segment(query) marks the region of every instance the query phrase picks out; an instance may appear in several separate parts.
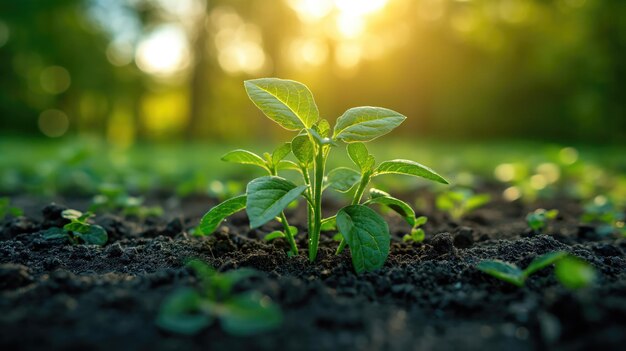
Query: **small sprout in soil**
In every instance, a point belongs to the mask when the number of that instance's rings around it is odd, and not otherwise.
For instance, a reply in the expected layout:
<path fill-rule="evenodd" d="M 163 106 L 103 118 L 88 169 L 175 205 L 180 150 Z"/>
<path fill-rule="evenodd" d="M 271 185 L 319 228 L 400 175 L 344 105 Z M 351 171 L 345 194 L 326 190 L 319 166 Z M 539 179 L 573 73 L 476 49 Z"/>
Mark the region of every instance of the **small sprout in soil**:
<path fill-rule="evenodd" d="M 541 233 L 548 226 L 548 222 L 555 219 L 558 215 L 559 211 L 555 209 L 547 210 L 540 208 L 530 213 L 526 216 L 526 220 L 529 227 L 536 233 Z"/>
<path fill-rule="evenodd" d="M 410 233 L 403 236 L 403 241 L 406 242 L 414 242 L 418 243 L 423 241 L 425 237 L 425 233 L 423 229 L 419 227 L 427 222 L 427 217 L 423 216 L 419 216 L 421 217 L 416 218 L 415 226 L 412 229 Z"/>
<path fill-rule="evenodd" d="M 270 233 L 270 239 L 284 236 L 290 247 L 290 255 L 297 255 L 298 251 L 292 230 L 283 211 L 290 203 L 301 197 L 306 201 L 307 209 L 308 255 L 311 262 L 317 258 L 320 232 L 336 228 L 343 236 L 336 253 L 341 252 L 345 246 L 349 246 L 354 267 L 357 272 L 374 270 L 382 267 L 389 253 L 390 235 L 387 224 L 382 217 L 367 206 L 377 204 L 389 207 L 401 215 L 414 227 L 415 216 L 413 210 L 405 203 L 384 193 L 372 194 L 371 199 L 363 202 L 362 197 L 372 178 L 382 175 L 399 174 L 419 177 L 445 184 L 449 183 L 433 170 L 414 161 L 399 159 L 377 163 L 364 144 L 390 132 L 402 123 L 407 117 L 389 109 L 377 107 L 361 107 L 351 108 L 338 118 L 333 129 L 326 119 L 321 119 L 312 94 L 306 86 L 298 82 L 273 78 L 264 78 L 245 81 L 245 89 L 253 103 L 269 118 L 287 130 L 295 132 L 293 139 L 278 146 L 273 152 L 260 155 L 241 149 L 232 151 L 223 156 L 224 161 L 239 163 L 259 167 L 265 170 L 268 176 L 255 179 L 248 183 L 245 194 L 227 200 L 211 209 L 202 219 L 197 231 L 201 235 L 211 234 L 226 217 L 245 209 L 249 218 L 251 228 L 257 228 L 274 219 L 282 225 L 282 234 Z M 322 219 L 322 193 L 328 188 L 341 192 L 352 192 L 352 202 L 332 217 Z M 342 167 L 326 172 L 326 166 L 331 150 L 342 142 L 347 144 L 347 153 L 357 169 Z M 302 182 L 298 185 L 278 175 L 281 171 L 294 171 L 299 173 Z M 294 155 L 295 161 L 285 159 L 290 154 Z"/>
<path fill-rule="evenodd" d="M 595 230 L 598 235 L 607 236 L 616 233 L 622 236 L 626 236 L 625 216 L 624 209 L 619 208 L 614 203 L 603 196 L 597 196 L 591 203 L 585 205 L 583 214 L 580 220 L 584 223 L 595 225 Z"/>
<path fill-rule="evenodd" d="M 446 211 L 453 220 L 458 220 L 470 212 L 489 203 L 491 199 L 488 194 L 475 194 L 473 190 L 464 188 L 465 189 L 460 189 L 441 193 L 436 199 L 436 206 L 439 210 Z"/>
<path fill-rule="evenodd" d="M 158 206 L 150 207 L 143 205 L 143 198 L 130 196 L 121 186 L 113 184 L 104 184 L 99 187 L 99 194 L 94 197 L 89 210 L 93 212 L 104 211 L 113 211 L 121 213 L 126 216 L 133 216 L 143 218 L 153 216 L 157 217 L 163 215 L 163 211 L 161 207 Z"/>
<path fill-rule="evenodd" d="M 156 322 L 159 327 L 170 332 L 187 335 L 193 335 L 214 324 L 219 320 L 222 329 L 229 334 L 237 336 L 246 336 L 258 334 L 275 329 L 282 324 L 282 312 L 269 298 L 256 291 L 235 291 L 235 285 L 245 279 L 260 274 L 256 271 L 251 269 L 242 269 L 234 270 L 223 273 L 217 272 L 202 261 L 192 260 L 188 265 L 194 270 L 199 282 L 199 286 L 195 288 L 182 288 L 167 297 L 161 306 Z"/>
<path fill-rule="evenodd" d="M 566 287 L 572 289 L 576 289 L 584 287 L 591 283 L 595 277 L 595 271 L 591 265 L 584 261 L 568 254 L 563 251 L 557 251 L 542 255 L 534 259 L 526 269 L 522 270 L 516 265 L 498 260 L 486 260 L 479 263 L 476 268 L 496 278 L 520 287 L 523 287 L 528 277 L 534 273 L 553 264 L 556 265 L 555 273 L 558 280 Z"/>
<path fill-rule="evenodd" d="M 11 206 L 11 203 L 10 198 L 6 197 L 0 197 L 0 220 L 4 219 L 7 215 L 12 215 L 10 216 L 17 217 L 23 215 L 23 211 L 19 208 L 14 206 Z"/>
<path fill-rule="evenodd" d="M 89 212 L 83 214 L 82 212 L 71 209 L 62 211 L 62 217 L 71 221 L 69 223 L 64 225 L 63 228 L 52 227 L 43 232 L 43 238 L 46 240 L 65 240 L 72 244 L 78 244 L 83 243 L 91 245 L 105 245 L 108 239 L 107 233 L 101 226 L 91 224 L 87 222 L 94 215 Z"/>

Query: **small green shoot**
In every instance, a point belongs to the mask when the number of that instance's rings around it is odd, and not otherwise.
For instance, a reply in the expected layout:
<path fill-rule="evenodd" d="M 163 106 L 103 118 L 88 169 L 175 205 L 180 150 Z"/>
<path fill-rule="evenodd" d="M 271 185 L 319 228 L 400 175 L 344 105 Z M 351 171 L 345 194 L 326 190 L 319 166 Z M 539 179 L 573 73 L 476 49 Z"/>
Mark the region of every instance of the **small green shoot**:
<path fill-rule="evenodd" d="M 523 287 L 528 277 L 536 272 L 553 264 L 556 265 L 555 273 L 559 281 L 566 287 L 572 289 L 576 289 L 584 287 L 591 283 L 595 277 L 595 270 L 587 263 L 562 251 L 555 251 L 540 256 L 534 259 L 526 269 L 522 270 L 516 265 L 498 260 L 486 260 L 479 263 L 477 269 L 496 278 L 519 287 Z"/>
<path fill-rule="evenodd" d="M 419 227 L 426 223 L 428 218 L 424 216 L 416 217 L 416 221 L 414 226 L 411 230 L 410 234 L 407 234 L 403 236 L 403 241 L 406 242 L 413 242 L 417 243 L 422 242 L 425 238 L 425 233 L 423 229 Z"/>
<path fill-rule="evenodd" d="M 398 174 L 419 177 L 445 184 L 449 183 L 433 170 L 414 161 L 399 159 L 377 163 L 364 144 L 388 133 L 401 124 L 407 117 L 389 109 L 369 106 L 352 108 L 339 117 L 333 128 L 326 119 L 321 119 L 312 94 L 306 86 L 298 82 L 274 78 L 265 78 L 245 81 L 245 89 L 253 103 L 269 118 L 287 130 L 297 132 L 292 140 L 281 145 L 272 152 L 261 155 L 245 150 L 233 150 L 222 157 L 224 161 L 250 165 L 264 169 L 268 175 L 251 181 L 247 186 L 246 194 L 227 200 L 211 209 L 202 219 L 197 231 L 201 235 L 210 235 L 226 217 L 245 209 L 249 218 L 251 228 L 257 228 L 276 218 L 283 227 L 282 233 L 272 232 L 266 238 L 270 240 L 285 238 L 290 246 L 289 256 L 298 255 L 298 249 L 283 210 L 296 199 L 304 198 L 307 206 L 308 252 L 311 263 L 316 260 L 321 231 L 338 230 L 342 237 L 336 253 L 341 252 L 346 245 L 350 247 L 353 265 L 357 273 L 381 268 L 389 254 L 390 236 L 388 226 L 380 215 L 367 206 L 376 204 L 386 206 L 403 216 L 413 229 L 417 229 L 415 213 L 406 203 L 380 191 L 370 192 L 371 198 L 363 203 L 362 198 L 372 178 L 383 175 Z M 351 204 L 341 209 L 335 216 L 322 219 L 322 193 L 327 189 L 352 193 Z M 347 154 L 357 169 L 342 167 L 326 172 L 326 164 L 331 150 L 342 142 L 346 144 Z M 301 184 L 296 184 L 277 175 L 283 171 L 296 171 L 301 177 Z M 295 161 L 285 159 L 291 154 L 295 157 Z"/>
<path fill-rule="evenodd" d="M 581 220 L 583 223 L 592 224 L 596 226 L 595 230 L 598 235 L 605 236 L 611 235 L 615 233 L 626 237 L 626 230 L 624 210 L 619 208 L 612 202 L 603 196 L 597 196 L 594 201 L 585 205 L 583 214 Z"/>
<path fill-rule="evenodd" d="M 14 206 L 11 206 L 11 203 L 10 198 L 6 197 L 0 197 L 0 220 L 4 219 L 7 215 L 12 215 L 10 216 L 17 217 L 23 215 L 23 211 L 19 208 Z"/>
<path fill-rule="evenodd" d="M 82 243 L 101 246 L 105 245 L 108 240 L 108 234 L 101 226 L 88 223 L 89 219 L 95 215 L 89 212 L 83 214 L 82 212 L 71 209 L 62 211 L 62 217 L 71 221 L 69 222 L 71 223 L 65 224 L 63 228 L 52 227 L 43 232 L 43 238 L 46 240 L 56 240 L 63 239 L 74 245 Z"/>
<path fill-rule="evenodd" d="M 250 269 L 242 269 L 230 271 L 223 273 L 218 272 L 200 260 L 191 260 L 188 265 L 194 270 L 200 285 L 196 288 L 183 288 L 176 291 L 165 299 L 161 306 L 156 322 L 159 327 L 170 332 L 186 335 L 193 335 L 214 324 L 219 320 L 222 329 L 229 334 L 236 336 L 247 336 L 263 333 L 278 328 L 282 323 L 282 312 L 268 297 L 254 291 L 235 292 L 234 286 L 244 279 L 260 273 Z"/>
<path fill-rule="evenodd" d="M 550 220 L 554 220 L 558 215 L 559 211 L 555 209 L 547 210 L 540 208 L 530 213 L 526 216 L 526 220 L 528 225 L 533 231 L 537 233 L 541 233 L 547 227 Z"/>
<path fill-rule="evenodd" d="M 94 197 L 89 210 L 93 212 L 104 211 L 112 211 L 119 212 L 126 216 L 135 216 L 140 218 L 144 218 L 152 216 L 159 216 L 163 215 L 163 211 L 161 207 L 157 206 L 149 207 L 143 205 L 143 198 L 131 196 L 121 186 L 113 184 L 104 184 L 99 187 L 99 194 Z"/>
<path fill-rule="evenodd" d="M 453 220 L 458 220 L 470 212 L 489 203 L 492 198 L 487 194 L 475 194 L 472 189 L 464 189 L 455 190 L 444 192 L 437 196 L 436 201 L 436 207 L 440 210 L 447 212 Z"/>

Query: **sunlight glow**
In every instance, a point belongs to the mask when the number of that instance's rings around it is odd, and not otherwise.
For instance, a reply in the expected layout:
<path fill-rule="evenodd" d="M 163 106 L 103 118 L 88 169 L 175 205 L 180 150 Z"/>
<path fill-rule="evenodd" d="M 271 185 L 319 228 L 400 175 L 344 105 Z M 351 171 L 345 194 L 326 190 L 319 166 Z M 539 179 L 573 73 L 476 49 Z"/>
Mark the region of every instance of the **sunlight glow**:
<path fill-rule="evenodd" d="M 241 72 L 249 74 L 258 74 L 264 71 L 269 64 L 262 46 L 262 37 L 260 29 L 255 25 L 250 23 L 246 23 L 235 11 L 227 7 L 219 7 L 212 11 L 211 16 L 212 23 L 216 26 L 217 32 L 215 36 L 215 44 L 218 51 L 218 61 L 221 67 L 228 73 L 235 74 Z"/>
<path fill-rule="evenodd" d="M 136 53 L 136 61 L 137 65 L 142 71 L 152 74 L 165 76 L 174 74 L 186 68 L 190 62 L 190 54 L 186 34 L 179 26 L 171 25 L 163 25 L 152 32 L 140 43 Z"/>

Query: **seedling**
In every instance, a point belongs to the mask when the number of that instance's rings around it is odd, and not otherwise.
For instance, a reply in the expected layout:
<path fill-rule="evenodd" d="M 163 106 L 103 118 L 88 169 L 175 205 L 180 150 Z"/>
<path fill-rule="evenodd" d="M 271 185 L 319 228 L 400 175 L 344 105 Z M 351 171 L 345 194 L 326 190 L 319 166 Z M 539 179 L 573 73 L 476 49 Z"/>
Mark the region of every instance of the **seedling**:
<path fill-rule="evenodd" d="M 530 213 L 526 216 L 526 220 L 529 227 L 536 233 L 540 233 L 548 226 L 548 222 L 555 219 L 558 215 L 559 211 L 555 209 L 547 210 L 540 208 Z"/>
<path fill-rule="evenodd" d="M 152 216 L 161 216 L 163 212 L 162 208 L 158 206 L 150 207 L 143 205 L 143 198 L 130 196 L 122 187 L 114 184 L 105 184 L 99 187 L 99 194 L 93 198 L 90 210 L 94 212 L 106 210 L 119 212 L 126 216 L 135 216 L 141 218 Z"/>
<path fill-rule="evenodd" d="M 341 251 L 347 244 L 350 248 L 353 265 L 357 272 L 373 270 L 382 267 L 389 253 L 390 239 L 389 229 L 383 218 L 367 206 L 376 203 L 401 209 L 402 213 L 410 216 L 413 211 L 406 203 L 387 195 L 362 203 L 362 197 L 371 179 L 380 175 L 399 174 L 421 177 L 447 185 L 446 180 L 429 168 L 413 161 L 399 159 L 377 163 L 364 144 L 390 132 L 404 121 L 407 117 L 389 109 L 377 107 L 358 107 L 347 110 L 337 121 L 332 131 L 328 121 L 319 118 L 319 112 L 311 93 L 306 86 L 298 82 L 273 78 L 265 78 L 246 81 L 244 85 L 251 100 L 265 115 L 286 129 L 297 133 L 292 141 L 281 145 L 271 154 L 265 153 L 262 157 L 247 150 L 235 150 L 225 155 L 222 160 L 256 166 L 265 169 L 269 175 L 252 180 L 247 186 L 246 194 L 229 199 L 213 208 L 202 218 L 198 231 L 202 234 L 211 234 L 223 219 L 245 208 L 252 228 L 257 228 L 275 218 L 282 224 L 284 237 L 289 241 L 291 255 L 296 255 L 298 251 L 292 232 L 283 211 L 288 204 L 302 196 L 306 201 L 308 216 L 308 255 L 310 261 L 315 261 L 323 224 L 331 228 L 335 225 L 343 238 L 337 251 Z M 354 191 L 351 204 L 343 208 L 333 217 L 322 219 L 322 194 L 327 187 L 342 192 Z M 325 166 L 331 150 L 341 142 L 346 143 L 348 155 L 359 170 L 341 167 L 327 173 Z M 280 170 L 293 170 L 299 172 L 302 178 L 302 185 L 297 185 L 277 175 Z M 296 162 L 284 160 L 291 152 L 295 156 Z"/>
<path fill-rule="evenodd" d="M 453 220 L 458 220 L 470 212 L 488 203 L 491 199 L 488 194 L 476 194 L 470 189 L 458 189 L 458 190 L 443 192 L 436 199 L 436 206 L 439 210 L 446 211 Z"/>
<path fill-rule="evenodd" d="M 584 223 L 592 224 L 596 225 L 596 233 L 602 236 L 612 235 L 613 233 L 617 233 L 623 236 L 626 236 L 625 216 L 623 210 L 621 210 L 610 201 L 603 196 L 599 196 L 594 199 L 594 201 L 586 205 L 581 220 Z"/>
<path fill-rule="evenodd" d="M 9 198 L 7 197 L 0 197 L 0 220 L 4 219 L 7 215 L 10 215 L 16 217 L 23 215 L 23 211 L 19 208 L 14 206 L 11 206 L 11 202 Z"/>
<path fill-rule="evenodd" d="M 426 223 L 427 221 L 427 217 L 423 216 L 419 216 L 421 217 L 416 218 L 416 222 L 414 227 L 411 230 L 410 234 L 407 234 L 403 236 L 403 241 L 406 242 L 414 242 L 418 243 L 423 241 L 425 237 L 425 233 L 423 229 L 419 227 Z"/>
<path fill-rule="evenodd" d="M 231 335 L 240 336 L 246 336 L 262 333 L 279 327 L 282 322 L 282 314 L 279 308 L 267 297 L 256 291 L 235 292 L 234 288 L 236 284 L 244 279 L 259 273 L 250 269 L 242 269 L 219 273 L 204 263 L 198 260 L 193 260 L 188 264 L 195 272 L 199 280 L 199 288 L 183 288 L 176 291 L 165 300 L 160 309 L 156 323 L 161 328 L 176 333 L 188 335 L 194 335 L 203 329 L 212 325 L 218 320 L 223 330 Z"/>
<path fill-rule="evenodd" d="M 488 260 L 480 262 L 476 268 L 496 278 L 520 287 L 523 287 L 528 277 L 534 273 L 553 264 L 557 264 L 555 272 L 558 280 L 567 288 L 574 289 L 585 287 L 595 279 L 595 270 L 587 263 L 562 251 L 557 251 L 542 255 L 534 259 L 526 269 L 522 270 L 516 265 L 498 260 Z"/>
<path fill-rule="evenodd" d="M 89 212 L 83 214 L 82 212 L 71 209 L 62 211 L 62 217 L 71 221 L 62 228 L 53 227 L 46 230 L 43 234 L 43 238 L 47 240 L 54 240 L 63 239 L 73 244 L 83 243 L 93 245 L 102 245 L 106 244 L 108 237 L 107 232 L 100 226 L 91 224 L 87 222 L 94 215 Z"/>

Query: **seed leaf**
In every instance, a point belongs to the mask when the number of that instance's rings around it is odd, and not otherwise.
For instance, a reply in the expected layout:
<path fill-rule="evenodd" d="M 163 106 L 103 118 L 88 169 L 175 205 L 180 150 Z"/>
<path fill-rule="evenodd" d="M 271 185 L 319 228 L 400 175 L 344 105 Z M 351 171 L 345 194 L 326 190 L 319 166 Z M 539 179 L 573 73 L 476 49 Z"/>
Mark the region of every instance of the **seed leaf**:
<path fill-rule="evenodd" d="M 595 269 L 588 263 L 575 257 L 569 256 L 557 261 L 555 269 L 555 274 L 560 283 L 570 289 L 577 289 L 585 287 L 594 281 L 596 276 Z"/>
<path fill-rule="evenodd" d="M 479 263 L 477 267 L 480 270 L 496 278 L 510 283 L 515 285 L 519 287 L 523 287 L 525 280 L 525 276 L 522 270 L 521 270 L 516 266 L 512 264 L 505 262 L 497 260 L 487 260 Z"/>
<path fill-rule="evenodd" d="M 346 192 L 350 190 L 360 179 L 360 173 L 352 169 L 344 167 L 340 167 L 334 169 L 329 172 L 327 178 L 328 186 L 340 192 Z"/>
<path fill-rule="evenodd" d="M 383 205 L 391 209 L 398 214 L 404 218 L 407 223 L 413 227 L 416 223 L 415 212 L 408 204 L 403 201 L 393 197 L 389 196 L 381 196 L 379 197 L 372 198 L 365 202 L 364 204 L 368 205 L 373 204 L 378 204 Z"/>
<path fill-rule="evenodd" d="M 336 220 L 339 231 L 349 245 L 353 264 L 356 272 L 370 271 L 378 269 L 382 267 L 389 253 L 390 239 L 389 230 L 387 224 L 381 216 L 371 209 L 362 205 L 352 205 L 343 208 L 338 212 Z"/>
<path fill-rule="evenodd" d="M 311 141 L 308 135 L 298 135 L 292 140 L 291 145 L 292 151 L 294 155 L 298 160 L 303 165 L 307 166 L 313 162 L 314 156 L 314 146 Z"/>
<path fill-rule="evenodd" d="M 336 216 L 332 216 L 324 219 L 321 222 L 321 230 L 324 231 L 329 231 L 336 230 L 337 227 L 336 222 Z"/>
<path fill-rule="evenodd" d="M 319 112 L 311 92 L 304 84 L 290 80 L 274 78 L 260 78 L 243 82 L 248 95 L 253 102 L 264 114 L 287 130 L 299 130 L 305 128 L 311 128 L 319 117 Z"/>
<path fill-rule="evenodd" d="M 197 235 L 209 235 L 213 233 L 221 222 L 226 218 L 231 215 L 244 209 L 246 205 L 246 195 L 241 195 L 225 201 L 212 208 L 203 216 L 196 231 Z"/>
<path fill-rule="evenodd" d="M 535 258 L 523 272 L 525 276 L 529 276 L 537 271 L 549 266 L 553 264 L 561 259 L 567 255 L 567 253 L 563 251 L 557 251 L 555 252 L 551 252 L 540 256 Z"/>
<path fill-rule="evenodd" d="M 212 324 L 214 320 L 211 315 L 200 311 L 200 306 L 202 303 L 202 297 L 195 291 L 189 288 L 185 288 L 178 291 L 166 299 L 162 305 L 156 323 L 161 328 L 173 332 L 185 335 L 191 335 L 195 334 L 204 328 Z"/>
<path fill-rule="evenodd" d="M 255 165 L 268 170 L 267 164 L 261 157 L 256 154 L 246 150 L 241 149 L 237 149 L 229 152 L 222 156 L 221 160 L 223 161 L 242 164 L 246 164 Z"/>
<path fill-rule="evenodd" d="M 273 176 L 268 176 L 255 179 L 248 184 L 246 192 L 247 196 L 246 209 L 250 222 L 250 228 L 256 228 L 264 224 L 273 219 L 286 207 L 306 190 L 307 185 L 297 186 L 284 178 Z"/>
<path fill-rule="evenodd" d="M 87 225 L 86 230 L 79 232 L 74 232 L 75 236 L 82 239 L 85 244 L 92 245 L 98 245 L 100 246 L 105 245 L 108 240 L 108 235 L 105 229 L 98 225 Z"/>
<path fill-rule="evenodd" d="M 380 164 L 374 172 L 374 176 L 385 174 L 401 174 L 415 176 L 424 178 L 445 184 L 449 184 L 446 180 L 433 170 L 425 166 L 413 161 L 400 159 L 385 161 Z"/>
<path fill-rule="evenodd" d="M 234 296 L 224 302 L 224 303 L 218 311 L 222 328 L 229 334 L 237 336 L 245 336 L 257 334 L 274 329 L 281 325 L 282 321 L 282 314 L 279 308 L 266 297 L 257 292 L 246 292 Z"/>
<path fill-rule="evenodd" d="M 367 106 L 365 107 L 358 107 L 349 109 L 341 116 L 338 119 L 334 129 L 334 138 L 348 143 L 357 142 L 367 142 L 388 133 L 402 123 L 406 117 L 392 110 L 384 108 Z"/>
<path fill-rule="evenodd" d="M 73 219 L 78 219 L 82 217 L 83 215 L 83 213 L 79 211 L 71 209 L 67 209 L 63 211 L 62 212 L 61 214 L 63 218 L 72 220 Z"/>

